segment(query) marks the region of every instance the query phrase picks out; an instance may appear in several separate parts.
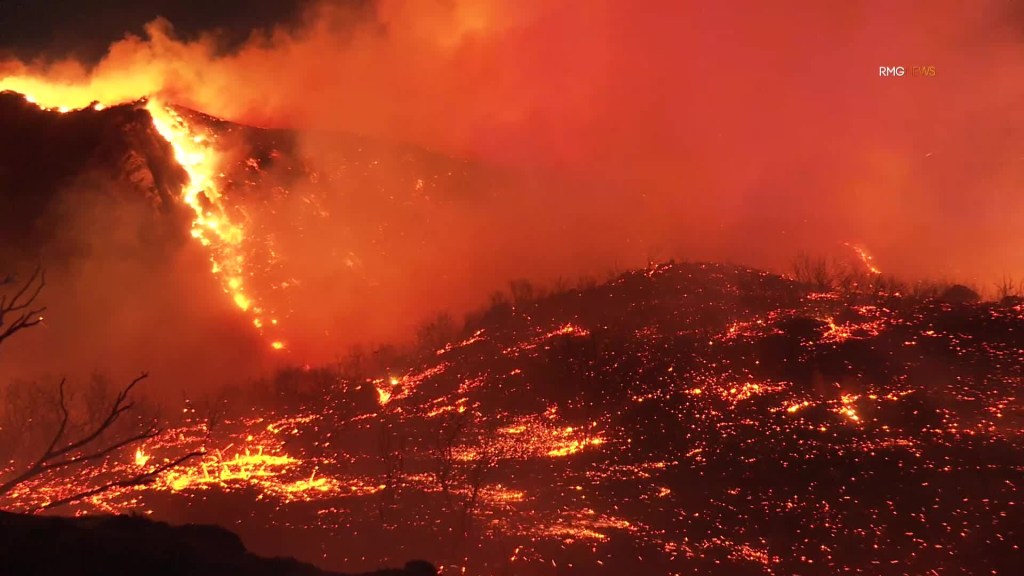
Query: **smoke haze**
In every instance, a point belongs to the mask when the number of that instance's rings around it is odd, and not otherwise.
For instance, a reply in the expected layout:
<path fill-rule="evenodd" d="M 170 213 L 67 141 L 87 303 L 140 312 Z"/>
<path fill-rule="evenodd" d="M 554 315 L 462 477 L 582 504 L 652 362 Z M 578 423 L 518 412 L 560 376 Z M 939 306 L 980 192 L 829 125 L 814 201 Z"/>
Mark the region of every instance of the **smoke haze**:
<path fill-rule="evenodd" d="M 642 264 L 649 258 L 715 259 L 785 269 L 797 250 L 830 251 L 848 241 L 868 246 L 883 271 L 909 277 L 948 277 L 986 284 L 1023 267 L 1021 134 L 1024 123 L 1020 17 L 1003 2 L 880 2 L 700 2 L 600 0 L 442 0 L 420 1 L 383 0 L 367 5 L 318 3 L 278 29 L 255 31 L 247 42 L 229 47 L 214 34 L 182 42 L 166 20 L 151 22 L 145 38 L 125 38 L 95 67 L 64 61 L 42 65 L 10 62 L 0 65 L 0 75 L 41 74 L 71 82 L 67 95 L 82 106 L 93 100 L 120 101 L 149 93 L 238 123 L 303 130 L 296 147 L 312 170 L 329 170 L 336 152 L 323 133 L 351 133 L 432 150 L 473 172 L 469 194 L 448 194 L 413 203 L 425 174 L 446 170 L 382 158 L 390 171 L 373 193 L 355 197 L 350 176 L 319 182 L 278 174 L 290 191 L 264 220 L 286 246 L 284 265 L 301 287 L 291 303 L 296 355 L 321 361 L 352 343 L 406 337 L 414 325 L 440 310 L 459 312 L 483 303 L 489 293 L 517 276 L 547 281 Z M 287 223 L 314 193 L 332 218 L 292 235 Z M 935 77 L 879 78 L 879 66 L 935 66 Z M 191 279 L 166 293 L 199 292 Z M 6 83 L 4 87 L 29 91 L 31 83 Z"/>

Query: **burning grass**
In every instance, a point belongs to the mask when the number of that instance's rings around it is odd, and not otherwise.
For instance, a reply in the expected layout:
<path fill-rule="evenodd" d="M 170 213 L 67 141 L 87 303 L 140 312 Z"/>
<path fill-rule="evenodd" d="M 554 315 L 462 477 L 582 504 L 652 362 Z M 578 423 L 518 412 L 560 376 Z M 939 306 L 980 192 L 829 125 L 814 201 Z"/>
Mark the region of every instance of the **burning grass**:
<path fill-rule="evenodd" d="M 249 501 L 243 512 L 218 513 L 223 520 L 244 517 L 243 536 L 264 543 L 298 530 L 309 537 L 267 547 L 349 569 L 416 556 L 434 557 L 447 573 L 542 572 L 554 563 L 598 573 L 690 571 L 757 574 L 859 571 L 879 573 L 1012 569 L 1020 559 L 1020 445 L 1024 424 L 1019 367 L 1024 314 L 1015 306 L 929 302 L 890 307 L 888 295 L 869 305 L 836 293 L 830 299 L 760 271 L 709 265 L 669 265 L 621 276 L 610 283 L 523 302 L 508 316 L 481 315 L 443 348 L 409 356 L 407 369 L 359 379 L 308 373 L 323 389 L 291 408 L 234 414 L 212 430 L 195 413 L 185 413 L 182 423 L 105 466 L 128 469 L 203 445 L 207 455 L 142 486 L 106 493 L 83 504 L 79 510 L 150 511 L 158 517 L 206 520 L 212 511 Z M 61 489 L 59 481 L 8 500 L 13 507 Z M 325 551 L 321 543 L 345 536 L 345 543 Z"/>

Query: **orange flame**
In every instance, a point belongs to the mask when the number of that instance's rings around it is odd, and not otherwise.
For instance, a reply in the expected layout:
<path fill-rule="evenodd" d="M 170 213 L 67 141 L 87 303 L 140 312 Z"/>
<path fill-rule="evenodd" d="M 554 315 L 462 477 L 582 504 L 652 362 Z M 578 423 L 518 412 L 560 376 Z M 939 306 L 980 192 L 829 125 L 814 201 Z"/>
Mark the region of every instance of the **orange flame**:
<path fill-rule="evenodd" d="M 847 243 L 844 244 L 852 250 L 853 250 L 867 271 L 875 275 L 883 274 L 882 272 L 874 263 L 873 258 L 863 246 Z"/>
<path fill-rule="evenodd" d="M 154 127 L 172 146 L 177 160 L 189 175 L 189 181 L 182 190 L 181 199 L 195 212 L 190 234 L 209 250 L 213 273 L 218 275 L 224 290 L 238 308 L 251 314 L 253 325 L 262 332 L 266 313 L 263 307 L 255 303 L 245 284 L 245 278 L 248 274 L 244 252 L 245 230 L 241 224 L 232 221 L 225 208 L 222 195 L 218 189 L 214 177 L 217 172 L 219 156 L 211 143 L 208 135 L 199 133 L 171 108 L 152 98 L 146 106 L 153 119 Z M 276 340 L 270 344 L 273 350 L 284 350 L 284 342 Z"/>
<path fill-rule="evenodd" d="M 252 323 L 262 335 L 265 326 L 276 326 L 278 322 L 267 309 L 256 300 L 247 286 L 246 279 L 251 276 L 245 257 L 246 231 L 243 225 L 231 218 L 216 182 L 221 155 L 214 146 L 210 134 L 203 133 L 191 125 L 171 107 L 156 98 L 149 98 L 144 106 L 152 118 L 154 128 L 171 146 L 177 161 L 188 175 L 189 179 L 180 192 L 180 198 L 193 212 L 191 236 L 207 249 L 212 265 L 212 273 L 217 276 L 223 289 L 238 308 L 252 317 Z M 132 101 L 123 90 L 116 92 L 117 98 L 106 103 L 93 98 L 89 90 L 95 87 L 48 82 L 44 79 L 22 76 L 0 78 L 0 90 L 13 90 L 25 95 L 26 100 L 43 109 L 62 113 L 91 107 L 99 111 L 108 106 Z M 273 350 L 285 350 L 285 343 L 275 339 L 270 345 Z M 110 90 L 97 90 L 96 93 L 105 94 Z M 142 93 L 133 99 L 147 96 Z"/>
<path fill-rule="evenodd" d="M 145 453 L 141 447 L 136 449 L 134 460 L 136 465 L 140 467 L 144 467 L 148 462 L 151 458 L 151 456 Z"/>

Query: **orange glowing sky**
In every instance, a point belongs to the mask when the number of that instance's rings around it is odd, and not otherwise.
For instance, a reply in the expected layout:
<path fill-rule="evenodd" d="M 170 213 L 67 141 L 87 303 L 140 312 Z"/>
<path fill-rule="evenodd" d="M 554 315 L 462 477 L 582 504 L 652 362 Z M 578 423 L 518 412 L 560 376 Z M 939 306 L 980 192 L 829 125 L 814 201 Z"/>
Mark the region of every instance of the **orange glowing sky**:
<path fill-rule="evenodd" d="M 911 2 L 856 1 L 840 6 L 803 1 L 709 3 L 656 0 L 639 7 L 624 0 L 550 2 L 498 0 L 416 2 L 380 0 L 359 11 L 344 3 L 311 3 L 297 19 L 252 33 L 247 41 L 228 43 L 218 33 L 181 35 L 168 20 L 154 20 L 141 36 L 116 41 L 96 66 L 42 54 L 34 60 L 0 62 L 0 87 L 38 93 L 59 86 L 59 105 L 83 106 L 94 100 L 111 103 L 152 95 L 242 123 L 363 134 L 510 168 L 536 178 L 508 200 L 445 211 L 443 231 L 408 244 L 372 295 L 316 298 L 316 317 L 340 298 L 350 307 L 377 311 L 377 321 L 354 317 L 324 329 L 368 332 L 393 335 L 402 320 L 476 305 L 512 277 L 550 279 L 643 264 L 649 258 L 725 259 L 783 270 L 801 249 L 842 250 L 847 243 L 869 249 L 876 267 L 895 274 L 963 279 L 982 285 L 1020 269 L 1022 168 L 1019 138 L 1024 115 L 1014 104 L 1022 94 L 1020 15 L 1000 2 L 934 2 L 923 8 Z M 935 78 L 879 78 L 879 65 L 935 66 Z M 329 277 L 319 261 L 303 263 L 295 277 L 308 282 Z M 313 159 L 322 151 L 312 137 L 302 145 Z"/>
<path fill-rule="evenodd" d="M 179 42 L 167 21 L 148 26 L 148 38 L 120 40 L 90 75 L 65 61 L 49 70 L 56 76 L 87 82 L 89 97 L 105 100 L 158 92 L 215 115 L 262 124 L 338 129 L 420 144 L 431 148 L 524 167 L 553 166 L 592 180 L 585 199 L 602 216 L 615 215 L 624 236 L 642 251 L 658 245 L 750 260 L 778 261 L 795 247 L 828 232 L 829 240 L 865 242 L 884 260 L 909 273 L 977 276 L 1018 266 L 1015 231 L 1008 228 L 1021 207 L 1012 193 L 1022 178 L 1014 134 L 1022 115 L 1011 105 L 1021 95 L 1019 15 L 1000 3 L 938 2 L 920 10 L 907 2 L 852 2 L 839 7 L 808 2 L 703 4 L 658 1 L 638 10 L 633 3 L 615 0 L 558 3 L 505 1 L 417 2 L 381 0 L 370 19 L 336 3 L 311 6 L 299 24 L 254 35 L 248 43 L 224 53 L 214 35 Z M 935 78 L 879 79 L 879 65 L 935 65 Z M 562 192 L 552 203 L 584 201 L 578 192 Z"/>

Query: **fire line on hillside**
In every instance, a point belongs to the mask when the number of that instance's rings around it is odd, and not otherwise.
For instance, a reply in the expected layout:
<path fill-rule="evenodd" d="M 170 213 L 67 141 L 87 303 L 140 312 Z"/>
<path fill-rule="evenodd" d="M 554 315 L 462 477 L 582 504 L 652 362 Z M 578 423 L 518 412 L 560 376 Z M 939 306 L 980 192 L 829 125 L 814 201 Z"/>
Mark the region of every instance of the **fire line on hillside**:
<path fill-rule="evenodd" d="M 175 159 L 188 175 L 188 180 L 180 192 L 180 200 L 194 212 L 190 235 L 208 251 L 213 273 L 217 276 L 222 287 L 236 307 L 250 316 L 253 327 L 268 338 L 270 348 L 283 351 L 285 343 L 274 336 L 279 321 L 275 312 L 254 297 L 248 288 L 252 278 L 251 263 L 246 261 L 250 250 L 246 243 L 251 241 L 243 224 L 233 219 L 218 186 L 218 175 L 222 169 L 214 133 L 192 127 L 184 116 L 157 98 L 140 95 L 139 102 L 151 116 L 154 128 L 172 147 Z M 83 108 L 60 102 L 64 93 L 60 87 L 37 83 L 36 92 L 24 95 L 25 99 L 43 109 L 64 114 L 85 108 L 90 108 L 98 111 L 113 106 L 126 104 L 135 105 L 131 102 L 91 102 Z"/>

